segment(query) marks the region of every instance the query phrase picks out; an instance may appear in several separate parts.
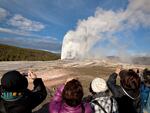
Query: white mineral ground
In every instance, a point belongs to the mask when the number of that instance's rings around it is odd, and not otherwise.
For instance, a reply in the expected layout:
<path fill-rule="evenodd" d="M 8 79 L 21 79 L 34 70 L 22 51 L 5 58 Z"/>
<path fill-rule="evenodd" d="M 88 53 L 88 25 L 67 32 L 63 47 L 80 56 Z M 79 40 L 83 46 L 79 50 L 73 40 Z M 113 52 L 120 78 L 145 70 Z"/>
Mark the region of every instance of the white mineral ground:
<path fill-rule="evenodd" d="M 47 87 L 53 86 L 61 83 L 65 81 L 66 79 L 67 78 L 73 75 L 75 75 L 79 76 L 79 73 L 77 73 L 71 70 L 66 69 L 69 68 L 70 69 L 78 68 L 91 67 L 91 68 L 95 66 L 111 67 L 113 68 L 117 66 L 119 63 L 119 65 L 123 65 L 123 67 L 127 69 L 128 68 L 137 68 L 142 69 L 150 66 L 138 65 L 127 64 L 112 62 L 113 61 L 99 60 L 93 60 L 75 61 L 64 61 L 59 60 L 55 61 L 14 61 L 4 62 L 0 62 L 0 74 L 2 77 L 2 74 L 10 70 L 18 70 L 22 72 L 22 73 L 26 73 L 29 69 L 30 70 L 34 71 L 37 75 L 38 77 L 42 78 L 44 82 Z M 31 83 L 31 81 L 29 78 L 29 83 Z M 85 77 L 81 75 L 83 78 Z M 31 88 L 31 84 L 29 87 Z M 88 77 L 88 76 L 89 75 L 85 76 Z"/>

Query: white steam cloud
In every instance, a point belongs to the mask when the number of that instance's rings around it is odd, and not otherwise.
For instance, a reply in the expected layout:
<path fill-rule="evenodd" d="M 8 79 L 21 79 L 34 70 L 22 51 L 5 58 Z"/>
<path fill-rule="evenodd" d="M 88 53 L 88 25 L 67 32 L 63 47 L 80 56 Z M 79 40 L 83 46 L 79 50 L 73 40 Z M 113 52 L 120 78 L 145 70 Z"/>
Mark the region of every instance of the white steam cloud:
<path fill-rule="evenodd" d="M 0 21 L 4 20 L 9 14 L 6 10 L 0 7 Z"/>
<path fill-rule="evenodd" d="M 64 37 L 62 48 L 61 59 L 79 59 L 92 57 L 94 55 L 98 53 L 99 55 L 102 54 L 109 48 L 111 49 L 111 46 L 110 46 L 106 49 L 107 48 L 98 48 L 100 47 L 95 48 L 95 53 L 93 54 L 92 50 L 97 43 L 98 42 L 102 42 L 100 41 L 107 40 L 109 43 L 109 45 L 113 45 L 114 45 L 116 50 L 114 51 L 120 51 L 125 49 L 127 44 L 125 45 L 118 46 L 118 37 L 114 34 L 116 33 L 124 31 L 130 31 L 128 30 L 138 29 L 140 26 L 145 27 L 150 27 L 150 0 L 129 0 L 129 4 L 125 10 L 114 11 L 110 10 L 104 10 L 100 8 L 97 8 L 97 9 L 94 16 L 89 17 L 85 20 L 81 20 L 79 21 L 75 30 L 71 30 L 67 32 L 67 33 Z"/>
<path fill-rule="evenodd" d="M 41 23 L 36 21 L 32 21 L 32 20 L 26 18 L 19 14 L 15 14 L 9 21 L 8 23 L 13 26 L 17 27 L 19 29 L 26 31 L 40 31 L 45 28 L 45 27 L 46 26 Z"/>

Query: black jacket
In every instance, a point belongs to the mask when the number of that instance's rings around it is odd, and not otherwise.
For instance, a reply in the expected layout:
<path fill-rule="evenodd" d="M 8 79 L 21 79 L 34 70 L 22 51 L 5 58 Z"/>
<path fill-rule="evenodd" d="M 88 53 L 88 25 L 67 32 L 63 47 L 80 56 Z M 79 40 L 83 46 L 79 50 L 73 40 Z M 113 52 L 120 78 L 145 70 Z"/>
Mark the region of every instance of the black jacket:
<path fill-rule="evenodd" d="M 110 89 L 118 104 L 118 109 L 119 113 L 139 113 L 140 111 L 140 107 L 141 109 L 140 104 L 140 98 L 138 97 L 134 97 L 135 93 L 136 92 L 130 91 L 129 90 L 127 95 L 123 90 L 122 87 L 116 84 L 116 81 L 117 75 L 118 74 L 114 73 L 110 75 L 108 80 L 107 83 L 109 89 Z M 131 98 L 132 97 L 134 98 Z"/>
<path fill-rule="evenodd" d="M 24 90 L 23 98 L 22 96 L 19 100 L 13 101 L 5 101 L 1 99 L 1 103 L 2 101 L 4 106 L 5 106 L 7 113 L 32 113 L 32 109 L 33 109 L 37 106 L 46 98 L 47 94 L 46 89 L 42 81 L 42 79 L 38 78 L 36 79 L 35 79 L 33 83 L 34 83 L 34 89 L 35 90 L 31 91 L 27 89 L 25 92 Z"/>

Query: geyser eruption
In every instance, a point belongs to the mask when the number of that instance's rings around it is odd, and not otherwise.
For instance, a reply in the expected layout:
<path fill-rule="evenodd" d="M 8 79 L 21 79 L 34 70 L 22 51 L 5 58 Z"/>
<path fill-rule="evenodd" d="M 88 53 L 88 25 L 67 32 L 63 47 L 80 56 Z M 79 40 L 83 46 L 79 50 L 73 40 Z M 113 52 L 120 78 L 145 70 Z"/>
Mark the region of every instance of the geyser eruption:
<path fill-rule="evenodd" d="M 108 11 L 106 12 L 101 9 L 98 9 L 96 12 L 94 17 L 90 17 L 86 20 L 80 21 L 78 23 L 77 29 L 74 31 L 70 31 L 65 35 L 62 48 L 62 52 L 61 59 L 77 59 L 86 58 L 90 57 L 90 54 L 93 47 L 97 42 L 103 39 L 105 34 L 102 33 L 109 32 L 110 35 L 112 33 L 119 28 L 119 23 L 120 23 L 122 19 L 121 15 L 123 14 L 120 12 L 117 13 L 117 17 L 116 14 L 112 11 Z M 108 18 L 108 20 L 104 19 L 107 18 Z M 116 20 L 118 21 L 113 21 Z M 105 14 L 102 14 L 103 13 Z"/>
<path fill-rule="evenodd" d="M 97 8 L 97 9 L 94 16 L 90 16 L 85 20 L 79 20 L 79 21 L 75 30 L 71 30 L 67 32 L 67 33 L 64 37 L 62 48 L 61 57 L 61 59 L 78 59 L 91 58 L 96 56 L 96 55 L 100 57 L 102 55 L 112 55 L 119 56 L 126 57 L 124 53 L 128 53 L 128 49 L 130 45 L 126 43 L 129 42 L 129 38 L 130 30 L 138 29 L 140 27 L 138 26 L 146 27 L 150 26 L 150 15 L 150 0 L 129 0 L 129 4 L 125 10 L 121 9 L 117 11 L 108 10 L 104 10 L 100 8 Z M 108 42 L 103 46 L 99 46 L 103 41 Z M 119 33 L 124 35 L 123 37 L 119 37 L 119 36 L 115 34 L 119 34 Z M 123 53 L 122 55 L 120 54 Z"/>

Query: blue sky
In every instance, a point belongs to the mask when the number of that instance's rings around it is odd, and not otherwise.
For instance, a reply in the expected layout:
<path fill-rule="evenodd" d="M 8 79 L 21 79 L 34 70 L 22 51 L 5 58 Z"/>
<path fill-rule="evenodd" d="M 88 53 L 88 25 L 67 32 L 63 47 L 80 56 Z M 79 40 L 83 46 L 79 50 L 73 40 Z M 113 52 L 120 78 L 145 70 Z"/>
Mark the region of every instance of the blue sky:
<path fill-rule="evenodd" d="M 23 47 L 38 49 L 47 50 L 60 53 L 63 39 L 66 33 L 71 30 L 76 30 L 79 21 L 87 20 L 89 17 L 94 16 L 97 9 L 100 8 L 106 11 L 113 10 L 111 11 L 116 12 L 122 10 L 126 10 L 129 4 L 129 0 L 0 0 L 0 43 L 1 43 Z M 126 38 L 125 42 L 128 43 L 132 38 L 132 42 L 128 48 L 128 51 L 134 54 L 140 53 L 141 54 L 149 54 L 150 50 L 150 26 L 143 27 L 141 24 L 136 29 L 132 29 L 129 34 L 128 38 Z M 124 30 L 116 33 L 117 37 L 124 37 Z M 103 45 L 106 46 L 106 42 L 102 41 L 99 46 Z M 147 12 L 149 17 L 149 12 Z"/>

